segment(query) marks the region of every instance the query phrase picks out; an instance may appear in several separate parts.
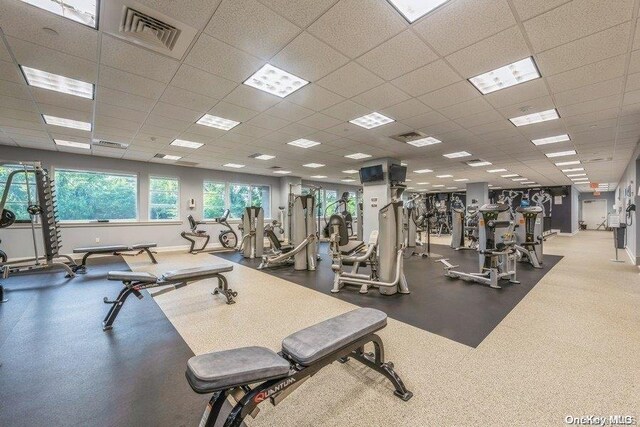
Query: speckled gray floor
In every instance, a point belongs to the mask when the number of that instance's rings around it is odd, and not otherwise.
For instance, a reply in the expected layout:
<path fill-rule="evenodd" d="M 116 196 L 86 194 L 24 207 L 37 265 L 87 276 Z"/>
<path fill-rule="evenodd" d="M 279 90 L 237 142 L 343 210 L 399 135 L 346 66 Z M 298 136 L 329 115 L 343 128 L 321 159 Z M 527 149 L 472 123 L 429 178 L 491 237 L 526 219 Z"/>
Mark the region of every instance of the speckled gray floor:
<path fill-rule="evenodd" d="M 321 371 L 275 408 L 265 403 L 258 418 L 247 422 L 252 426 L 478 426 L 562 425 L 565 415 L 640 414 L 640 279 L 636 266 L 608 262 L 613 252 L 610 232 L 582 232 L 572 237 L 555 236 L 546 243 L 546 252 L 565 256 L 475 349 L 392 319 L 380 334 L 385 342 L 387 359 L 394 361 L 397 370 L 415 397 L 407 403 L 393 397 L 390 384 L 377 375 L 354 363 L 334 364 Z M 214 349 L 225 349 L 248 345 L 262 345 L 278 350 L 283 337 L 301 328 L 352 309 L 353 305 L 250 268 L 237 265 L 229 276 L 231 285 L 238 293 L 237 304 L 227 305 L 209 294 L 215 283 L 205 281 L 156 297 L 157 302 L 193 351 L 198 354 Z M 160 265 L 151 265 L 138 258 L 127 259 L 132 269 L 157 272 L 220 261 L 210 255 L 159 254 Z"/>

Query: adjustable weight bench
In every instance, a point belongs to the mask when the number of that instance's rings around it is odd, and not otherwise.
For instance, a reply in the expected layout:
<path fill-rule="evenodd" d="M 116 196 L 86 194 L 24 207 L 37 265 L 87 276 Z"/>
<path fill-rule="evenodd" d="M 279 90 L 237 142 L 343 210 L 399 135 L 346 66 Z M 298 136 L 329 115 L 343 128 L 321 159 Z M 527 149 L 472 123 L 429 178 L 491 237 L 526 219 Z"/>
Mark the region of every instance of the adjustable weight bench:
<path fill-rule="evenodd" d="M 220 264 L 207 267 L 199 267 L 170 271 L 159 277 L 147 272 L 113 271 L 108 273 L 107 280 L 120 281 L 125 285 L 115 300 L 109 300 L 106 296 L 103 303 L 112 305 L 103 322 L 103 330 L 108 330 L 112 328 L 114 322 L 127 298 L 133 293 L 139 299 L 143 299 L 142 290 L 157 287 L 165 286 L 167 287 L 155 293 L 155 296 L 183 287 L 192 282 L 213 278 L 218 279 L 218 285 L 211 294 L 220 294 L 226 298 L 226 304 L 235 304 L 234 298 L 238 293 L 229 288 L 226 277 L 222 274 L 233 270 L 232 264 Z"/>
<path fill-rule="evenodd" d="M 106 254 L 132 256 L 140 255 L 145 251 L 154 264 L 158 264 L 151 249 L 157 247 L 157 243 L 143 243 L 129 246 L 125 245 L 110 245 L 87 247 L 75 248 L 72 253 L 85 253 L 80 264 L 72 267 L 73 272 L 79 273 L 81 274 L 86 273 L 86 267 L 87 259 L 91 256 L 101 254 Z M 134 254 L 126 253 L 124 252 L 135 252 Z"/>
<path fill-rule="evenodd" d="M 394 394 L 406 402 L 412 396 L 394 370 L 392 362 L 384 362 L 384 350 L 382 340 L 374 333 L 387 325 L 387 315 L 381 311 L 369 308 L 359 308 L 304 329 L 284 338 L 279 354 L 263 347 L 246 347 L 209 353 L 193 357 L 187 363 L 186 377 L 193 390 L 200 394 L 213 393 L 200 424 L 206 427 L 214 427 L 228 395 L 237 402 L 224 422 L 224 427 L 239 427 L 247 415 L 257 416 L 259 404 L 268 399 L 275 406 L 320 369 L 336 361 L 345 363 L 350 357 L 385 376 L 395 387 Z M 374 347 L 374 353 L 365 353 L 364 346 L 371 342 Z"/>

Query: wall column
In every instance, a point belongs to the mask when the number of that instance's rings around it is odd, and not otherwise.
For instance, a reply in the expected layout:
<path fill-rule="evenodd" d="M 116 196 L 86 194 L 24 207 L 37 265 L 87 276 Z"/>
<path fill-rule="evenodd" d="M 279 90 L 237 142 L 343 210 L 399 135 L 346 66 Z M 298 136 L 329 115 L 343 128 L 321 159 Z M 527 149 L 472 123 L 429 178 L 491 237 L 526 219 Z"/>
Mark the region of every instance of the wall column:
<path fill-rule="evenodd" d="M 477 200 L 479 206 L 489 203 L 488 188 L 488 182 L 478 182 L 476 183 L 466 183 L 466 201 L 467 205 L 470 205 L 472 200 Z"/>
<path fill-rule="evenodd" d="M 378 214 L 380 209 L 387 204 L 391 202 L 391 195 L 390 184 L 388 178 L 388 169 L 391 164 L 401 165 L 400 160 L 389 158 L 384 158 L 368 161 L 362 164 L 363 167 L 378 165 L 382 165 L 384 175 L 384 180 L 370 183 L 363 183 L 363 238 L 366 242 L 373 230 L 378 230 L 379 226 L 378 221 Z"/>

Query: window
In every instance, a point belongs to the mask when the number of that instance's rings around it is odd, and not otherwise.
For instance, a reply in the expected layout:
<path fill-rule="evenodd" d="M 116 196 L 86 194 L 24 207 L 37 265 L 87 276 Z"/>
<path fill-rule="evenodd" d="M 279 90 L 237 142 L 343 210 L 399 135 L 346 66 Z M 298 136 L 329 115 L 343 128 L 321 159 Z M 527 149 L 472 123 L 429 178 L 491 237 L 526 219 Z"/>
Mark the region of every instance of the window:
<path fill-rule="evenodd" d="M 263 208 L 265 218 L 269 218 L 271 214 L 270 209 L 270 187 L 262 185 L 230 184 L 229 189 L 230 216 L 234 218 L 239 218 L 243 215 L 245 207 L 252 206 L 258 206 Z"/>
<path fill-rule="evenodd" d="M 59 169 L 55 171 L 59 217 L 61 221 L 121 220 L 137 220 L 137 175 L 74 170 Z"/>
<path fill-rule="evenodd" d="M 356 220 L 357 212 L 357 197 L 356 193 L 352 192 L 349 192 L 349 199 L 347 205 L 347 210 L 352 216 L 354 220 Z"/>
<path fill-rule="evenodd" d="M 28 173 L 29 185 L 28 193 L 24 172 L 14 174 L 12 181 L 11 186 L 8 192 L 4 208 L 13 212 L 16 216 L 16 221 L 30 221 L 30 216 L 27 211 L 30 200 L 33 204 L 37 202 L 37 191 L 35 181 L 35 177 L 33 173 Z M 0 168 L 0 198 L 4 193 L 5 187 L 10 174 L 15 171 L 23 171 L 24 167 L 17 165 L 2 165 Z"/>
<path fill-rule="evenodd" d="M 180 195 L 179 182 L 177 178 L 150 177 L 149 186 L 149 220 L 175 220 L 179 219 L 180 199 Z"/>
<path fill-rule="evenodd" d="M 203 187 L 203 219 L 212 219 L 221 217 L 224 212 L 225 206 L 225 191 L 226 187 L 225 183 L 205 181 Z"/>

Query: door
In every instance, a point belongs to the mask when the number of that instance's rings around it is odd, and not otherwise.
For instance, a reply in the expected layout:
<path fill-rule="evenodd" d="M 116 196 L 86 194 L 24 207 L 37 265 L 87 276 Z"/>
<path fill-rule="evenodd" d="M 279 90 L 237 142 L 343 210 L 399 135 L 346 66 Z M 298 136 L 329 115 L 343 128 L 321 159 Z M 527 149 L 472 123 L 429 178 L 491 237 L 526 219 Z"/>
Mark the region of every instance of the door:
<path fill-rule="evenodd" d="M 607 204 L 607 200 L 601 199 L 596 200 L 584 200 L 582 203 L 582 219 L 589 230 L 606 230 L 606 225 L 607 213 L 608 209 Z"/>

